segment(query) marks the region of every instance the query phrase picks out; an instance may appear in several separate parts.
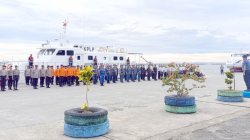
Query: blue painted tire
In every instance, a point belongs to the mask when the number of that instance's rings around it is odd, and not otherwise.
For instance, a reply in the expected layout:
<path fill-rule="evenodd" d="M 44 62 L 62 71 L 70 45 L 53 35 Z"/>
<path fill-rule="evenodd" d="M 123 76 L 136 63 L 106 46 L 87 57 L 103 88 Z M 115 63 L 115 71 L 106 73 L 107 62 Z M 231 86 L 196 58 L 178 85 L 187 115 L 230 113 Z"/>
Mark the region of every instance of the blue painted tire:
<path fill-rule="evenodd" d="M 229 97 L 221 96 L 217 96 L 217 100 L 225 102 L 243 102 L 244 100 L 244 98 L 242 97 Z"/>
<path fill-rule="evenodd" d="M 102 123 L 103 123 L 108 120 L 107 119 L 108 111 L 105 109 L 93 107 L 90 107 L 87 109 L 93 113 L 81 113 L 85 110 L 79 109 L 81 108 L 76 108 L 68 110 L 64 112 L 65 117 L 64 118 L 65 123 L 72 125 L 78 125 L 82 126 L 82 125 L 86 126 L 99 124 Z"/>
<path fill-rule="evenodd" d="M 168 95 L 170 96 L 165 96 L 165 105 L 174 106 L 191 106 L 195 105 L 195 97 L 187 95 L 179 97 L 180 96 L 174 95 Z"/>
<path fill-rule="evenodd" d="M 190 106 L 175 106 L 165 105 L 165 110 L 168 112 L 179 114 L 189 114 L 197 112 L 196 111 L 196 105 Z"/>
<path fill-rule="evenodd" d="M 87 138 L 100 136 L 105 134 L 109 132 L 109 121 L 107 120 L 106 122 L 99 124 L 95 125 L 83 126 L 72 125 L 65 123 L 64 128 L 64 134 L 71 137 L 80 138 Z"/>
<path fill-rule="evenodd" d="M 248 98 L 250 98 L 250 91 L 247 91 L 243 90 L 243 97 Z"/>

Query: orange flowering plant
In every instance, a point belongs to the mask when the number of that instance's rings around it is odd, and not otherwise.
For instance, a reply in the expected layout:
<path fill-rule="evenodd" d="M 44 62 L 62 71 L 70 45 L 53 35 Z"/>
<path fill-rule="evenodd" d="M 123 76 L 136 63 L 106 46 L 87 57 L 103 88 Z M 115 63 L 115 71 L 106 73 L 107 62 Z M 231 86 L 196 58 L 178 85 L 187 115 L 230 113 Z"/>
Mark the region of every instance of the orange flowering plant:
<path fill-rule="evenodd" d="M 191 68 L 195 68 L 197 66 L 193 65 L 192 66 L 188 63 L 185 63 L 185 62 L 181 65 L 175 65 L 175 63 L 173 62 L 167 65 L 170 67 L 173 67 L 175 70 L 171 75 L 170 77 L 166 77 L 162 79 L 162 86 L 170 86 L 170 88 L 166 91 L 168 92 L 172 92 L 177 91 L 177 95 L 179 96 L 188 95 L 190 91 L 194 89 L 195 88 L 203 88 L 207 87 L 205 85 L 199 86 L 193 83 L 191 88 L 186 87 L 186 85 L 185 83 L 188 79 L 193 80 L 200 83 L 204 83 L 206 80 L 205 76 L 199 77 L 195 74 L 190 74 L 190 72 L 189 72 Z M 187 74 L 179 74 L 179 71 L 180 67 L 185 67 L 186 73 Z"/>

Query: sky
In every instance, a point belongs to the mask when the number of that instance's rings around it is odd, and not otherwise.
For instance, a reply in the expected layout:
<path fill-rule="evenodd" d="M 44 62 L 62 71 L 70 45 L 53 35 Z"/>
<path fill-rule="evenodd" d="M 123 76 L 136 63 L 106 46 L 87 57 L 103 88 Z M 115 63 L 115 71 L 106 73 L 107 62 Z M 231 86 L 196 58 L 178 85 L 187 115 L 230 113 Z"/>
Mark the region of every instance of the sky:
<path fill-rule="evenodd" d="M 239 52 L 243 46 L 246 52 L 250 52 L 250 7 L 250 1 L 248 0 L 159 0 L 128 0 L 124 1 L 110 0 L 75 0 L 71 1 L 51 0 L 0 0 L 0 60 L 26 60 L 30 53 L 36 55 L 38 48 L 47 40 L 52 41 L 59 37 L 59 33 L 63 32 L 63 22 L 67 17 L 69 21 L 67 28 L 67 39 L 72 43 L 78 43 L 91 46 L 103 46 L 126 47 L 130 53 L 143 53 L 143 57 L 149 61 L 160 63 L 165 62 L 225 62 L 229 58 L 231 53 Z"/>

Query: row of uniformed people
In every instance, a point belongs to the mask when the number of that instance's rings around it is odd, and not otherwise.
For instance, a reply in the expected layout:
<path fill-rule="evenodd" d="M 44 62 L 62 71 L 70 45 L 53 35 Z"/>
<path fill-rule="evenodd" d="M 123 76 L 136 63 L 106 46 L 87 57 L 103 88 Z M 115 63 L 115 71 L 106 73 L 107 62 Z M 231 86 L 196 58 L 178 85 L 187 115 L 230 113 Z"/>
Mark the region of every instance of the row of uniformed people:
<path fill-rule="evenodd" d="M 116 65 L 112 67 L 111 65 L 106 65 L 104 69 L 104 65 L 103 65 L 98 68 L 95 64 L 93 71 L 95 73 L 93 78 L 93 82 L 95 85 L 98 81 L 99 78 L 102 86 L 105 79 L 108 82 L 106 83 L 110 83 L 110 81 L 113 81 L 113 83 L 117 83 L 115 82 L 118 81 L 118 74 L 120 77 L 120 81 L 122 84 L 125 79 L 128 83 L 131 79 L 131 81 L 135 82 L 135 80 L 139 80 L 138 81 L 142 80 L 146 81 L 145 80 L 146 75 L 147 77 L 150 82 L 150 78 L 152 75 L 152 79 L 157 80 L 157 68 L 155 64 L 155 66 L 151 68 L 152 67 L 148 66 L 147 70 L 143 64 L 143 66 L 139 65 L 135 66 L 136 65 L 129 66 L 131 65 L 124 65 L 126 66 L 121 65 L 119 69 L 118 69 Z M 101 80 L 101 76 L 103 76 L 103 77 Z"/>
<path fill-rule="evenodd" d="M 36 64 L 35 69 L 33 65 L 30 69 L 28 65 L 27 68 L 24 73 L 26 81 L 26 85 L 29 85 L 29 83 L 35 88 L 33 89 L 37 89 L 38 79 L 40 79 L 40 87 L 44 87 L 44 80 L 46 80 L 46 87 L 50 89 L 49 85 L 54 83 L 54 79 L 56 79 L 56 85 L 60 85 L 60 87 L 66 85 L 70 86 L 74 84 L 75 80 L 78 87 L 79 83 L 78 80 L 78 76 L 80 69 L 78 65 L 77 68 L 73 66 L 65 66 L 61 65 L 61 67 L 57 66 L 56 70 L 55 68 L 54 70 L 53 66 L 47 66 L 47 68 L 46 70 L 42 64 L 41 69 L 38 69 L 38 67 Z"/>
<path fill-rule="evenodd" d="M 6 66 L 4 65 L 3 64 L 1 71 L 0 69 L 1 85 L 1 91 L 5 91 L 6 81 L 7 79 L 8 83 L 8 89 L 11 90 L 12 90 L 12 86 L 13 86 L 13 90 L 19 90 L 17 89 L 18 83 L 18 81 L 20 77 L 20 72 L 17 68 L 19 67 L 17 66 L 16 65 L 14 70 L 12 70 L 12 66 L 10 66 L 10 70 L 6 70 Z"/>

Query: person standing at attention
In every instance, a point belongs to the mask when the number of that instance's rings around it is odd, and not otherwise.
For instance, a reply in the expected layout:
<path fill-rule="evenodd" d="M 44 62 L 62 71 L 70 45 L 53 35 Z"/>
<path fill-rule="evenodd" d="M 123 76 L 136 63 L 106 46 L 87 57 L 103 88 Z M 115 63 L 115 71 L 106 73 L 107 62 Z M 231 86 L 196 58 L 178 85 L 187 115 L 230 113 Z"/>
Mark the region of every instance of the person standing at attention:
<path fill-rule="evenodd" d="M 105 66 L 101 65 L 101 68 L 99 72 L 100 78 L 100 82 L 101 86 L 104 86 L 103 82 L 104 84 L 105 71 L 104 67 Z"/>
<path fill-rule="evenodd" d="M 45 74 L 46 72 L 45 76 L 46 74 L 46 88 L 51 88 L 49 86 L 51 82 L 52 72 L 52 70 L 51 70 L 49 65 L 48 64 Z"/>
<path fill-rule="evenodd" d="M 12 90 L 19 90 L 17 89 L 19 78 L 20 80 L 20 71 L 16 68 L 19 66 L 15 65 L 15 69 L 13 71 L 13 87 L 14 89 Z"/>
<path fill-rule="evenodd" d="M 31 53 L 28 59 L 30 69 L 33 64 L 34 58 L 33 59 L 32 55 Z"/>
<path fill-rule="evenodd" d="M 72 55 L 70 55 L 69 60 L 69 66 L 72 66 L 73 64 L 73 59 Z"/>
<path fill-rule="evenodd" d="M 38 78 L 40 78 L 40 70 L 38 69 L 38 65 L 35 65 L 35 69 L 32 70 L 32 77 L 33 81 L 32 79 L 33 84 L 32 84 L 34 89 L 37 89 L 38 84 L 37 86 L 38 82 Z"/>
<path fill-rule="evenodd" d="M 8 82 L 8 86 L 9 90 L 11 90 L 13 81 L 13 73 L 12 66 L 10 66 L 10 70 L 8 70 L 8 78 L 9 78 Z"/>
<path fill-rule="evenodd" d="M 247 55 L 243 55 L 242 58 L 243 56 L 243 61 L 242 65 L 243 75 L 244 81 L 246 85 L 247 88 L 246 91 L 250 91 L 250 64 L 248 58 L 247 60 Z"/>
<path fill-rule="evenodd" d="M 26 83 L 26 85 L 29 85 L 29 82 L 31 74 L 31 70 L 29 66 L 28 65 L 26 70 L 25 68 L 24 74 Z"/>
<path fill-rule="evenodd" d="M 39 72 L 40 74 L 40 78 L 39 76 L 40 80 L 40 87 L 45 87 L 43 86 L 44 84 L 45 76 L 45 72 L 44 65 L 42 65 L 42 67 Z"/>

